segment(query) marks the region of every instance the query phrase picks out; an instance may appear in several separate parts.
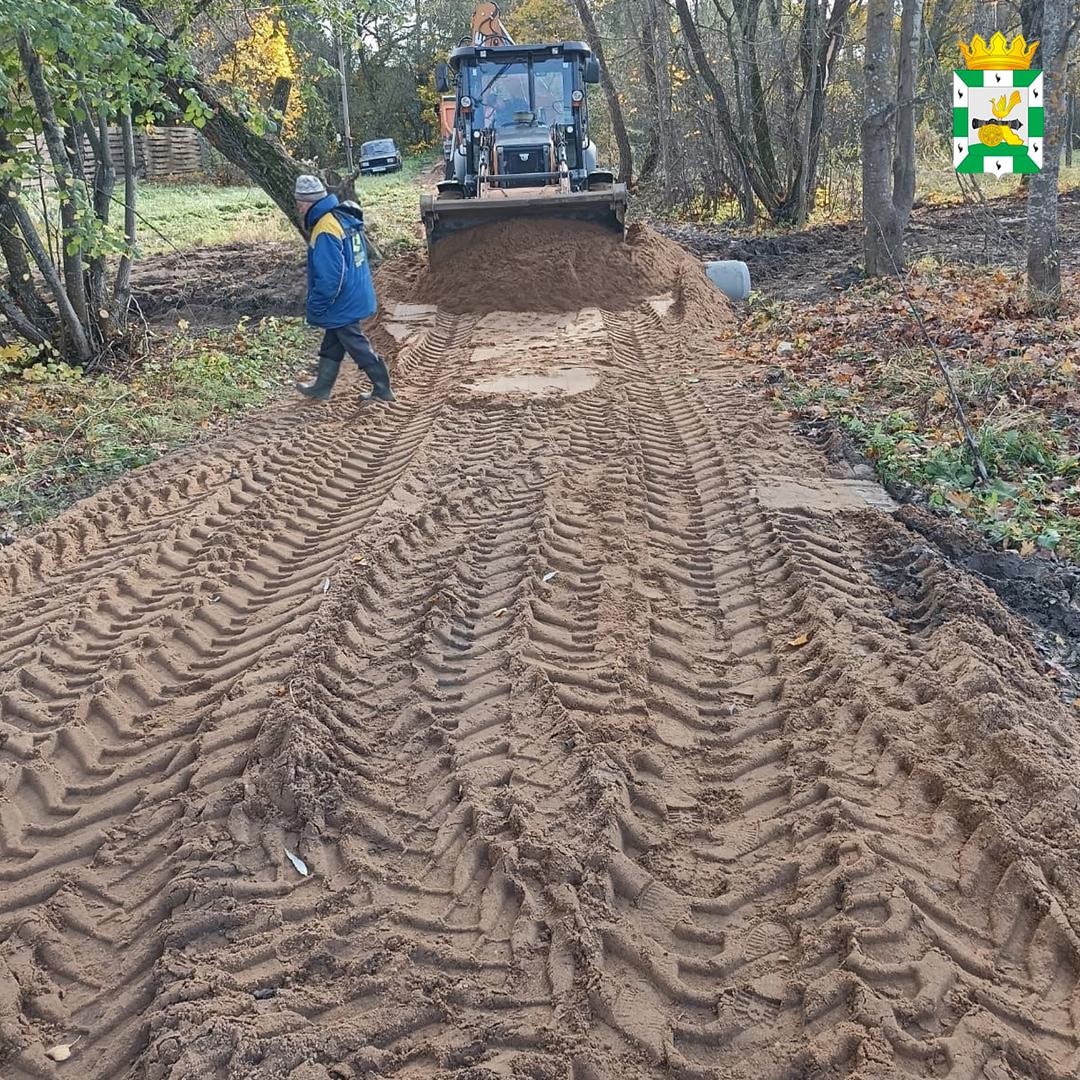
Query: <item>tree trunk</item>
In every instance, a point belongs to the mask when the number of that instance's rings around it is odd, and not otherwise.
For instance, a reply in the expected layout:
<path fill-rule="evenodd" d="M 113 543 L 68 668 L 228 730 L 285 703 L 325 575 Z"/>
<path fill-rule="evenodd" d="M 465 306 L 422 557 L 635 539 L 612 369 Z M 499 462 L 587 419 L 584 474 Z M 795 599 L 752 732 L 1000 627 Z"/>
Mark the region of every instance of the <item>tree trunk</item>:
<path fill-rule="evenodd" d="M 915 102 L 918 80 L 919 58 L 923 21 L 923 0 L 903 0 L 901 19 L 899 71 L 897 85 L 897 123 L 893 165 L 893 198 L 901 234 L 906 229 L 914 202 L 916 178 L 915 141 Z"/>
<path fill-rule="evenodd" d="M 0 311 L 20 335 L 33 345 L 46 345 L 47 339 L 35 323 L 31 321 L 8 291 L 0 285 Z"/>
<path fill-rule="evenodd" d="M 61 324 L 69 336 L 77 356 L 83 360 L 89 360 L 93 353 L 84 325 L 80 322 L 58 271 L 41 241 L 33 222 L 21 199 L 10 199 L 12 211 L 27 246 L 52 294 L 60 315 Z"/>
<path fill-rule="evenodd" d="M 77 247 L 72 250 L 71 245 L 77 230 L 77 209 L 74 202 L 74 180 L 62 129 L 58 121 L 39 57 L 25 30 L 20 30 L 17 36 L 19 55 L 42 127 L 60 199 L 62 261 L 64 277 L 63 287 L 66 292 L 68 304 L 78 325 L 69 326 L 73 343 L 80 358 L 85 361 L 90 359 L 92 351 L 87 335 L 89 320 L 83 258 Z"/>
<path fill-rule="evenodd" d="M 892 20 L 893 9 L 892 0 L 868 0 L 865 57 L 865 110 L 862 125 L 862 160 L 865 269 L 868 276 L 886 275 L 900 272 L 903 267 L 903 232 L 892 194 L 892 157 L 894 144 L 897 84 L 895 74 Z"/>
<path fill-rule="evenodd" d="M 804 222 L 816 205 L 819 171 L 819 162 L 826 115 L 826 105 L 831 69 L 843 41 L 851 0 L 834 0 L 828 19 L 822 31 L 819 47 L 815 50 L 815 63 L 811 71 L 811 81 L 808 86 L 809 101 L 807 113 L 800 201 L 799 220 Z"/>
<path fill-rule="evenodd" d="M 1045 106 L 1044 156 L 1042 170 L 1029 178 L 1027 227 L 1027 278 L 1032 292 L 1051 308 L 1057 305 L 1061 293 L 1060 238 L 1058 216 L 1058 184 L 1065 127 L 1066 82 L 1070 15 L 1070 0 L 1043 0 L 1035 17 L 1041 16 L 1040 55 L 1044 74 Z"/>
<path fill-rule="evenodd" d="M 21 237 L 20 230 L 14 207 L 17 191 L 14 181 L 6 178 L 0 181 L 0 252 L 8 272 L 7 290 L 12 301 L 30 323 L 40 328 L 51 327 L 47 336 L 51 336 L 55 315 L 43 298 L 37 292 L 27 254 L 28 249 Z M 15 151 L 10 139 L 0 127 L 0 159 L 15 160 Z"/>
<path fill-rule="evenodd" d="M 658 84 L 655 68 L 655 52 L 650 21 L 637 11 L 634 20 L 637 24 L 634 37 L 638 49 L 642 67 L 642 82 L 647 89 L 645 93 L 646 101 L 642 111 L 646 114 L 644 122 L 644 152 L 636 178 L 640 184 L 649 181 L 659 170 L 661 186 L 669 180 L 663 173 L 664 141 L 660 127 L 658 100 L 655 90 Z"/>
<path fill-rule="evenodd" d="M 676 9 L 700 77 L 705 84 L 713 101 L 717 123 L 731 152 L 737 163 L 738 171 L 768 211 L 775 200 L 747 156 L 746 140 L 740 139 L 725 91 L 710 63 L 694 18 L 686 0 L 676 0 Z"/>
<path fill-rule="evenodd" d="M 632 150 L 617 90 L 611 77 L 603 48 L 602 40 L 587 0 L 574 0 L 574 4 L 582 24 L 590 48 L 599 62 L 601 71 L 601 82 L 608 108 L 619 156 L 618 179 L 628 184 L 632 181 L 633 169 Z"/>
<path fill-rule="evenodd" d="M 86 120 L 85 131 L 94 152 L 95 164 L 93 202 L 96 215 L 103 224 L 108 225 L 116 182 L 116 172 L 109 139 L 108 119 L 103 109 L 99 112 L 96 125 L 92 119 Z M 105 279 L 106 264 L 104 254 L 98 254 L 91 258 L 89 275 L 91 304 L 97 317 L 103 338 L 109 336 L 112 331 L 108 324 L 110 317 L 107 302 Z"/>

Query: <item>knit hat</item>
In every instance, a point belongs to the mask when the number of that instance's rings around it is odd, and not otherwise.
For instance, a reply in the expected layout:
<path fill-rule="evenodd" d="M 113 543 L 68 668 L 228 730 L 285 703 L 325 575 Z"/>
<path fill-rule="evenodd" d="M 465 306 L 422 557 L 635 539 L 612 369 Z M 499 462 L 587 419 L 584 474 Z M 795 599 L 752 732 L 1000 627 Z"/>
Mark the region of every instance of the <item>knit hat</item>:
<path fill-rule="evenodd" d="M 303 202 L 315 202 L 325 197 L 328 193 L 323 181 L 318 177 L 310 174 L 304 174 L 296 178 L 294 189 L 294 195 L 297 200 Z"/>

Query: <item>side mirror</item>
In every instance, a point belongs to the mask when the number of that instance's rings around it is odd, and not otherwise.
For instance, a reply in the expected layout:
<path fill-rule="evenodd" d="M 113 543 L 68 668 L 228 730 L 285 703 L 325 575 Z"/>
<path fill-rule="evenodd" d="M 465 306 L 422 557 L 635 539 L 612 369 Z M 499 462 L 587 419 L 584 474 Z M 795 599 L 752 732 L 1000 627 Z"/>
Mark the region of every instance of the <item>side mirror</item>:
<path fill-rule="evenodd" d="M 600 83 L 600 65 L 599 60 L 595 57 L 590 57 L 585 61 L 584 72 L 584 80 L 586 84 L 594 85 Z"/>
<path fill-rule="evenodd" d="M 443 93 L 447 93 L 450 89 L 449 69 L 447 63 L 441 62 L 435 67 L 435 81 L 438 92 Z"/>

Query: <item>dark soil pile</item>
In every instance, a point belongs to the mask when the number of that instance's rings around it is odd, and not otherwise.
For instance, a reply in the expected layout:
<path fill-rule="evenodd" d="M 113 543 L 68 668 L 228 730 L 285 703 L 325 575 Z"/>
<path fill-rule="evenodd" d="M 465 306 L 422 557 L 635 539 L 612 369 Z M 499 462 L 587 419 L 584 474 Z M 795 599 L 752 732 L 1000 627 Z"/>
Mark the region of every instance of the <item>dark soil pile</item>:
<path fill-rule="evenodd" d="M 636 224 L 628 228 L 625 241 L 604 226 L 578 222 L 519 219 L 486 225 L 446 237 L 437 244 L 427 271 L 417 279 L 413 299 L 456 313 L 485 313 L 498 310 L 564 312 L 595 306 L 613 311 L 632 310 L 651 297 L 673 292 L 682 300 L 689 287 L 692 306 L 710 308 L 718 321 L 727 321 L 732 310 L 725 299 L 708 285 L 700 264 L 682 248 L 644 225 Z M 698 281 L 707 286 L 704 291 L 690 286 Z"/>
<path fill-rule="evenodd" d="M 217 317 L 233 322 L 237 316 L 296 316 L 303 313 L 306 287 L 304 250 L 298 243 L 274 242 L 255 245 L 240 242 L 160 256 L 136 263 L 133 275 L 135 296 L 145 316 L 152 319 L 175 315 L 213 322 Z"/>

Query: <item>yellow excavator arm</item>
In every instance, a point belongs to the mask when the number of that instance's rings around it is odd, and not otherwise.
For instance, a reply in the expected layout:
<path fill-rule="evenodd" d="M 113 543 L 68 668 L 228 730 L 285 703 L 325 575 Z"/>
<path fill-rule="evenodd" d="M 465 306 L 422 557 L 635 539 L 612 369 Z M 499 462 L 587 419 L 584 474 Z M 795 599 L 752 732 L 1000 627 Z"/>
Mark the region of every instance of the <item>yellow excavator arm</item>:
<path fill-rule="evenodd" d="M 515 43 L 502 22 L 498 5 L 493 2 L 486 2 L 478 5 L 473 12 L 471 28 L 472 32 L 472 43 L 474 47 L 511 45 Z"/>

